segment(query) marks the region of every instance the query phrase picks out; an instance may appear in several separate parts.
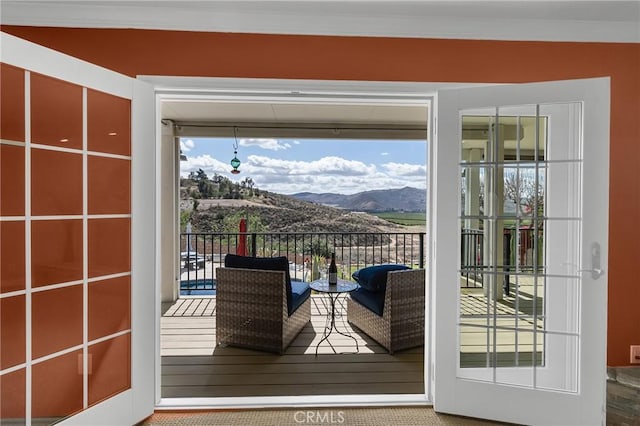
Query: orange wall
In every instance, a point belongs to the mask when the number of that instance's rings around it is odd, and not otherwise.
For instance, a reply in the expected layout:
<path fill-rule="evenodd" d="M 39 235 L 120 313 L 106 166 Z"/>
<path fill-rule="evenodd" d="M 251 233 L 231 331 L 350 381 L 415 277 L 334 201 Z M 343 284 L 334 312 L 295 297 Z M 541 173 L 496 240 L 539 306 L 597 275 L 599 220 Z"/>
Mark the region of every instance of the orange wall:
<path fill-rule="evenodd" d="M 620 366 L 629 364 L 629 344 L 640 344 L 640 321 L 638 317 L 640 294 L 637 266 L 640 262 L 640 166 L 640 44 L 604 43 L 532 42 L 355 37 L 303 36 L 108 29 L 79 29 L 5 26 L 1 30 L 129 75 L 161 75 L 306 79 L 459 82 L 520 82 L 610 76 L 612 80 L 611 119 L 610 238 L 608 333 L 608 365 Z"/>

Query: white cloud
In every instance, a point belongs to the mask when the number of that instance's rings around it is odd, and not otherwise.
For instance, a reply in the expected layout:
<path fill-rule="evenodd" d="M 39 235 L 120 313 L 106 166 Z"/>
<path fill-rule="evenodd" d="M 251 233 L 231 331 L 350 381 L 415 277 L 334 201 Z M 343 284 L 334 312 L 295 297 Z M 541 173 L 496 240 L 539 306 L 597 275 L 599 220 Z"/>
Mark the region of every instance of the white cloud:
<path fill-rule="evenodd" d="M 276 139 L 266 138 L 244 138 L 239 140 L 239 146 L 252 146 L 260 148 L 267 150 L 277 151 L 281 150 L 285 150 L 291 148 L 290 144 L 285 142 L 283 143 Z"/>
<path fill-rule="evenodd" d="M 330 192 L 348 194 L 377 189 L 400 188 L 406 186 L 426 188 L 426 169 L 425 165 L 411 164 L 387 163 L 381 167 L 335 156 L 327 156 L 314 161 L 284 160 L 265 156 L 251 155 L 245 159 L 241 158 L 240 175 L 230 175 L 231 166 L 226 162 L 219 161 L 207 154 L 195 157 L 188 157 L 187 161 L 181 162 L 181 175 L 186 176 L 192 171 L 194 172 L 201 168 L 211 177 L 217 173 L 236 182 L 248 177 L 253 179 L 257 188 L 279 193 L 288 194 L 299 192 Z"/>
<path fill-rule="evenodd" d="M 386 156 L 390 154 L 387 152 L 383 152 L 382 151 L 381 156 Z"/>
<path fill-rule="evenodd" d="M 374 165 L 333 156 L 324 157 L 318 160 L 310 161 L 297 161 L 276 159 L 264 156 L 253 156 L 248 157 L 246 164 L 242 170 L 256 182 L 256 187 L 265 190 L 287 194 L 299 192 L 331 192 L 348 194 L 376 189 L 385 189 L 409 186 L 426 188 L 426 167 L 418 165 L 402 165 L 404 173 L 391 173 L 388 169 L 380 170 Z M 392 172 L 395 166 L 390 162 Z"/>
<path fill-rule="evenodd" d="M 368 165 L 359 161 L 349 160 L 340 157 L 330 156 L 313 161 L 298 161 L 275 159 L 269 157 L 252 155 L 248 157 L 248 163 L 253 168 L 266 170 L 270 170 L 274 173 L 284 173 L 293 176 L 317 175 L 330 176 L 351 176 L 366 175 L 374 173 L 376 169 L 375 165 Z"/>
<path fill-rule="evenodd" d="M 194 141 L 190 139 L 184 140 L 181 139 L 180 142 L 180 148 L 183 153 L 189 152 L 190 150 L 194 148 L 195 144 L 195 142 Z"/>
<path fill-rule="evenodd" d="M 393 176 L 398 176 L 415 177 L 426 176 L 427 171 L 425 165 L 415 164 L 402 163 L 398 163 L 390 162 L 382 165 L 387 172 L 388 173 Z"/>
<path fill-rule="evenodd" d="M 186 177 L 191 172 L 195 172 L 199 169 L 202 169 L 210 178 L 216 173 L 225 175 L 231 170 L 231 166 L 216 159 L 207 154 L 199 156 L 193 157 L 189 156 L 186 161 L 182 161 L 180 165 L 181 172 L 181 176 Z"/>

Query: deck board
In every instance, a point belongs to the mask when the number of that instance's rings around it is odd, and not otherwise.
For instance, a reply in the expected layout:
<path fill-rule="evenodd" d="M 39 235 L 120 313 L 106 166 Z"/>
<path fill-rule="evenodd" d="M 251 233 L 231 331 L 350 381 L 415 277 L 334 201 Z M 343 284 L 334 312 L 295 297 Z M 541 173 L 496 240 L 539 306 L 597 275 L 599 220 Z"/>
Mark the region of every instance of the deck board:
<path fill-rule="evenodd" d="M 347 328 L 356 339 L 359 347 L 358 354 L 352 339 L 334 334 L 330 336 L 331 346 L 323 342 L 315 356 L 316 346 L 321 339 L 327 312 L 327 302 L 315 294 L 312 298 L 312 319 L 282 355 L 233 347 L 215 347 L 215 297 L 195 298 L 182 298 L 170 306 L 164 306 L 165 313 L 161 319 L 162 397 L 209 397 L 373 394 L 418 394 L 424 392 L 424 348 L 414 348 L 391 355 L 373 340 L 359 331 L 354 331 L 344 318 L 336 318 L 339 329 Z"/>

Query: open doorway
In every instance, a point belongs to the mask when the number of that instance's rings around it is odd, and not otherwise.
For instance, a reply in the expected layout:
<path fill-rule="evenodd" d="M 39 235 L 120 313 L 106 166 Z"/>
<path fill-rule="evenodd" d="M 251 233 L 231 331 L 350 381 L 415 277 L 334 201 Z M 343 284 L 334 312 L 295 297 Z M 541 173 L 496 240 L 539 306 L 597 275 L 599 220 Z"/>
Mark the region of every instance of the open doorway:
<path fill-rule="evenodd" d="M 361 267 L 384 263 L 401 263 L 416 268 L 424 268 L 426 261 L 427 106 L 397 103 L 388 105 L 319 105 L 324 111 L 297 112 L 307 123 L 248 124 L 236 121 L 215 124 L 210 122 L 166 121 L 175 144 L 173 163 L 177 205 L 183 208 L 174 210 L 177 237 L 173 247 L 174 263 L 173 286 L 163 293 L 162 370 L 162 398 L 315 395 L 404 395 L 424 398 L 424 350 L 422 346 L 391 354 L 370 337 L 353 328 L 343 317 L 338 327 L 346 327 L 356 338 L 356 342 L 341 337 L 331 345 L 319 345 L 329 305 L 319 293 L 312 296 L 312 320 L 281 355 L 236 348 L 216 347 L 215 324 L 215 269 L 223 264 L 224 254 L 237 252 L 244 241 L 243 254 L 262 256 L 287 255 L 292 280 L 311 281 L 326 268 L 325 260 L 331 251 L 337 252 L 342 278 L 351 279 L 351 273 Z M 273 181 L 248 173 L 256 162 L 255 156 L 249 161 L 251 145 L 269 145 L 276 150 L 306 143 L 310 152 L 309 142 L 325 149 L 318 159 L 281 159 L 287 168 L 321 167 L 321 163 L 330 164 L 338 180 L 330 180 L 331 172 L 308 177 L 297 174 L 287 194 L 281 193 L 286 184 L 279 175 Z M 368 150 L 388 159 L 384 166 L 407 185 L 391 185 L 380 169 L 377 178 L 395 192 L 395 200 L 379 207 L 342 209 L 323 205 L 322 200 L 309 198 L 341 182 L 344 186 L 335 190 L 356 198 L 376 187 L 371 177 L 356 169 L 350 177 L 348 167 L 375 173 L 373 161 L 366 161 Z M 310 217 L 300 217 L 275 232 L 260 232 L 267 221 L 258 212 L 266 207 L 282 210 L 271 194 L 290 196 L 297 193 L 297 203 L 290 210 L 302 212 L 302 202 L 314 207 Z M 232 180 L 232 165 L 226 162 L 237 155 L 241 162 L 238 168 L 245 175 Z M 349 163 L 338 164 L 348 145 L 358 150 Z M 245 218 L 248 225 L 246 239 L 242 239 L 234 219 Z M 203 143 L 215 147 L 207 158 L 197 152 L 197 146 Z M 299 228 L 311 222 L 326 226 L 319 230 Z M 343 121 L 349 114 L 355 115 L 363 122 Z M 333 118 L 328 118 L 327 106 L 338 111 Z M 327 122 L 308 123 L 316 115 Z M 242 208 L 230 213 L 228 207 L 232 204 Z M 408 202 L 420 206 L 409 209 L 402 207 Z M 419 188 L 399 188 L 413 184 Z M 313 221 L 313 215 L 326 219 Z M 340 308 L 347 308 L 343 297 Z M 345 229 L 334 229 L 340 223 Z"/>

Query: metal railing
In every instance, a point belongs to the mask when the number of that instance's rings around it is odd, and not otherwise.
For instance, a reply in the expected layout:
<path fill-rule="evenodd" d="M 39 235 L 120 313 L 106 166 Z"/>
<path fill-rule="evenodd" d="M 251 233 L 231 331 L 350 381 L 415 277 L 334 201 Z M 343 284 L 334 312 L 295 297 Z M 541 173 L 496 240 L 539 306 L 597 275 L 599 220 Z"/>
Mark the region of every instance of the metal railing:
<path fill-rule="evenodd" d="M 193 290 L 209 289 L 215 282 L 215 268 L 224 265 L 224 258 L 228 253 L 262 257 L 285 256 L 289 259 L 291 280 L 311 281 L 318 278 L 321 270 L 328 267 L 328 258 L 335 252 L 339 278 L 351 279 L 351 275 L 355 270 L 367 266 L 385 263 L 397 263 L 424 269 L 426 258 L 425 233 L 326 233 L 248 233 L 180 233 L 180 240 L 180 275 L 181 287 Z"/>
<path fill-rule="evenodd" d="M 474 229 L 462 229 L 461 236 L 461 268 L 460 272 L 461 280 L 461 286 L 466 288 L 477 287 L 482 287 L 484 266 L 484 234 L 482 230 Z"/>
<path fill-rule="evenodd" d="M 181 287 L 191 290 L 206 290 L 215 286 L 215 268 L 224 265 L 224 257 L 229 253 L 263 257 L 286 256 L 289 260 L 292 280 L 311 281 L 318 278 L 321 270 L 328 267 L 328 259 L 333 251 L 336 255 L 340 278 L 349 279 L 354 271 L 365 266 L 386 263 L 396 263 L 424 269 L 426 258 L 425 233 L 249 233 L 180 233 L 181 261 L 180 277 Z M 534 244 L 534 230 L 522 227 L 518 231 L 520 236 L 516 239 L 516 228 L 505 228 L 503 236 L 503 270 L 505 274 L 504 287 L 507 295 L 510 287 L 509 272 L 517 270 L 522 273 L 539 267 L 541 256 L 533 253 L 534 247 L 543 247 L 540 243 Z M 461 257 L 460 286 L 468 288 L 483 287 L 485 270 L 490 266 L 485 262 L 484 247 L 484 231 L 476 229 L 461 229 Z M 536 237 L 541 241 L 542 231 Z"/>
<path fill-rule="evenodd" d="M 518 229 L 512 228 L 505 228 L 503 232 L 503 256 L 501 268 L 505 275 L 504 284 L 505 293 L 509 295 L 510 279 L 509 272 L 531 272 L 535 269 L 541 268 L 543 255 L 539 252 L 537 254 L 534 250 L 540 251 L 542 248 L 543 230 L 539 229 L 536 236 L 535 230 L 528 227 L 522 227 Z M 476 229 L 462 229 L 461 236 L 461 287 L 483 287 L 483 272 L 490 266 L 485 262 L 484 247 L 484 231 Z"/>

